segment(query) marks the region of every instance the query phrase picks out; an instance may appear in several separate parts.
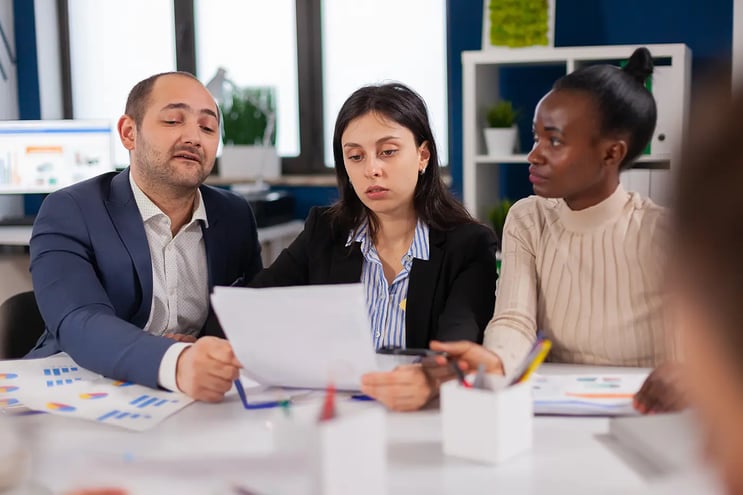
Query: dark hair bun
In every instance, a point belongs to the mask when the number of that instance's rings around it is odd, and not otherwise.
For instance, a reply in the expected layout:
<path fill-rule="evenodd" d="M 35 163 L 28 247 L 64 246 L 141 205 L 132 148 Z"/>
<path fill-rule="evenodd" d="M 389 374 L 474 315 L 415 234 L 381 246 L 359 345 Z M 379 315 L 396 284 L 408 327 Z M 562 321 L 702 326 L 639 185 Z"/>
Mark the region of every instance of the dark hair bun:
<path fill-rule="evenodd" d="M 653 61 L 652 56 L 648 49 L 644 47 L 642 47 L 635 50 L 622 70 L 631 76 L 642 85 L 644 85 L 646 80 L 653 72 Z"/>

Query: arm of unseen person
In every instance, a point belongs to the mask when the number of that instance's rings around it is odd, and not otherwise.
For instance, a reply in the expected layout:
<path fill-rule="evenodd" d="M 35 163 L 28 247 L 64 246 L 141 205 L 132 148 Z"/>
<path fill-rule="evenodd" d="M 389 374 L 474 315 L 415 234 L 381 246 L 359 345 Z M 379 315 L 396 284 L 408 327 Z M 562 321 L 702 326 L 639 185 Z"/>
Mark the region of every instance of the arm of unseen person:
<path fill-rule="evenodd" d="M 177 344 L 173 346 L 185 346 L 177 356 L 175 378 L 177 389 L 196 400 L 211 402 L 219 402 L 232 387 L 234 382 L 239 376 L 239 371 L 242 366 L 235 356 L 230 344 L 227 340 L 215 337 L 207 336 L 199 339 L 193 344 Z"/>
<path fill-rule="evenodd" d="M 653 370 L 643 384 L 641 388 L 635 396 L 633 403 L 635 409 L 642 414 L 649 414 L 680 411 L 688 407 L 688 399 L 685 385 L 683 364 L 676 362 L 666 362 Z"/>
<path fill-rule="evenodd" d="M 537 289 L 538 285 L 536 265 L 536 227 L 532 225 L 524 211 L 524 207 L 531 208 L 531 203 L 520 201 L 511 208 L 505 222 L 503 235 L 501 271 L 493 316 L 485 331 L 483 346 L 498 355 L 502 362 L 504 373 L 511 373 L 529 352 L 537 337 Z"/>
<path fill-rule="evenodd" d="M 89 194 L 73 193 L 65 190 L 51 194 L 44 201 L 35 222 L 30 243 L 31 272 L 37 304 L 49 331 L 55 342 L 49 349 L 40 349 L 31 356 L 44 357 L 49 352 L 66 351 L 80 366 L 109 377 L 157 388 L 160 362 L 173 341 L 149 334 L 137 326 L 118 317 L 104 285 L 104 279 L 109 286 L 118 287 L 124 298 L 131 297 L 131 306 L 136 307 L 139 288 L 132 268 L 126 265 L 126 272 L 114 273 L 112 267 L 121 266 L 122 259 L 129 259 L 129 254 L 113 227 L 102 204 L 90 202 L 81 205 Z M 110 269 L 102 269 L 102 262 L 110 263 Z M 100 248 L 106 250 L 105 254 L 96 251 Z M 97 225 L 94 235 L 92 224 Z"/>

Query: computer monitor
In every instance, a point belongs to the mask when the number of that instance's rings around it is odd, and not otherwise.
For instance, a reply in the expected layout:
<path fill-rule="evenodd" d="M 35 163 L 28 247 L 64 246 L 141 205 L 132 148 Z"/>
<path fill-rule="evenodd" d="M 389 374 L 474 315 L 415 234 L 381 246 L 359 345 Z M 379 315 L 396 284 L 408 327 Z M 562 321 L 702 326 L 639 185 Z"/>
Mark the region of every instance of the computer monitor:
<path fill-rule="evenodd" d="M 115 169 L 113 158 L 113 136 L 110 122 L 103 120 L 44 120 L 32 121 L 17 120 L 13 121 L 0 121 L 0 194 L 49 193 L 61 188 Z"/>

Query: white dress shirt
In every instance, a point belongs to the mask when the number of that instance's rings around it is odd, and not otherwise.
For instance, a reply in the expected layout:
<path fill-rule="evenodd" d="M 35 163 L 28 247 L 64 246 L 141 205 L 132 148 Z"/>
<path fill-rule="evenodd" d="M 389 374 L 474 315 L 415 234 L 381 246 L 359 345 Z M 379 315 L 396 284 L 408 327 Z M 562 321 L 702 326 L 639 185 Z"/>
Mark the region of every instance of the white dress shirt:
<path fill-rule="evenodd" d="M 206 212 L 201 194 L 198 189 L 191 219 L 173 237 L 170 218 L 146 196 L 136 183 L 130 173 L 130 182 L 135 200 L 143 221 L 150 251 L 153 280 L 153 290 L 150 314 L 144 330 L 154 335 L 172 333 L 197 336 L 207 319 L 209 306 L 208 270 L 201 222 L 208 228 Z M 180 353 L 191 344 L 177 342 L 167 350 L 160 364 L 158 379 L 159 384 L 166 389 L 176 391 L 176 365 Z"/>

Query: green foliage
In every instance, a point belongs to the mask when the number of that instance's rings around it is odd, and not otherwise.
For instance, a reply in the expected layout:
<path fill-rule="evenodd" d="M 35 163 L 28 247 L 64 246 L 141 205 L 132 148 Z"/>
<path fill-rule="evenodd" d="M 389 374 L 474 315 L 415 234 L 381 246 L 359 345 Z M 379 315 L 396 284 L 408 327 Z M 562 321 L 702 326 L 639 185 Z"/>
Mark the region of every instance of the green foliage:
<path fill-rule="evenodd" d="M 224 143 L 238 145 L 275 145 L 275 107 L 274 90 L 270 87 L 252 87 L 237 89 L 232 92 L 229 104 L 222 108 L 223 117 Z"/>
<path fill-rule="evenodd" d="M 486 118 L 487 126 L 491 128 L 511 128 L 517 119 L 519 114 L 518 110 L 514 109 L 511 102 L 507 100 L 502 100 L 487 109 Z"/>
<path fill-rule="evenodd" d="M 490 0 L 489 5 L 490 27 L 490 43 L 495 46 L 520 47 L 538 45 L 548 45 L 549 15 L 549 5 L 548 0 Z"/>
<path fill-rule="evenodd" d="M 489 220 L 500 241 L 502 239 L 504 223 L 509 210 L 512 205 L 512 201 L 506 198 L 496 204 L 489 210 L 488 215 Z"/>

